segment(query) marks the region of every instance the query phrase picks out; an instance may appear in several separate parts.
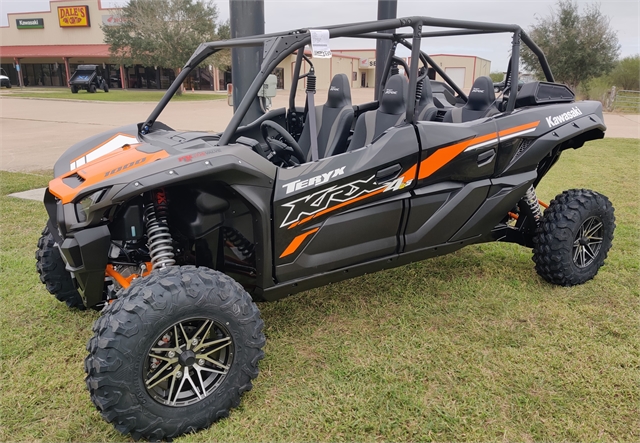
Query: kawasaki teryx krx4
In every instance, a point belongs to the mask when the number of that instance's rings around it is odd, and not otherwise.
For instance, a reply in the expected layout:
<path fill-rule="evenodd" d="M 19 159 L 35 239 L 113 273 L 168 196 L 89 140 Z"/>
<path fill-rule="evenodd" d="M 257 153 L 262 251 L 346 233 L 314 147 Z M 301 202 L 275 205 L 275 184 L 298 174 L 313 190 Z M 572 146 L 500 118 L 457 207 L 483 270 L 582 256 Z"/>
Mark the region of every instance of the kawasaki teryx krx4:
<path fill-rule="evenodd" d="M 585 189 L 564 191 L 551 201 L 543 214 L 534 189 L 564 151 L 605 135 L 601 103 L 576 100 L 569 88 L 555 82 L 543 53 L 518 26 L 411 17 L 295 31 L 201 44 L 147 121 L 97 135 L 72 147 L 58 161 L 44 201 L 50 219 L 37 250 L 37 268 L 43 282 L 58 299 L 78 308 L 104 307 L 95 324 L 85 364 L 91 398 L 105 419 L 135 438 L 165 439 L 206 427 L 230 412 L 257 376 L 265 339 L 256 301 L 269 301 L 341 280 L 452 252 L 471 244 L 494 241 L 514 242 L 532 248 L 536 271 L 549 283 L 574 286 L 593 278 L 603 264 L 613 239 L 614 211 L 606 196 Z M 179 132 L 156 120 L 164 107 L 196 66 L 219 50 L 250 46 L 264 47 L 263 66 L 223 133 Z M 315 32 L 337 38 L 387 39 L 391 48 L 383 65 L 379 97 L 369 104 L 351 104 L 351 73 L 336 73 L 328 87 L 327 102 L 316 107 L 313 61 L 304 51 Z M 497 99 L 490 78 L 478 77 L 467 96 L 421 48 L 422 38 L 502 32 L 512 34 L 512 54 L 502 95 Z M 274 109 L 241 126 L 248 110 L 261 104 L 258 94 L 268 75 L 287 57 L 294 58 L 288 108 Z M 517 91 L 520 43 L 526 44 L 537 56 L 547 80 L 526 83 Z M 306 107 L 296 107 L 295 95 L 301 78 L 306 78 Z M 409 63 L 395 54 L 399 45 L 411 52 Z M 429 80 L 430 67 L 445 81 Z"/>

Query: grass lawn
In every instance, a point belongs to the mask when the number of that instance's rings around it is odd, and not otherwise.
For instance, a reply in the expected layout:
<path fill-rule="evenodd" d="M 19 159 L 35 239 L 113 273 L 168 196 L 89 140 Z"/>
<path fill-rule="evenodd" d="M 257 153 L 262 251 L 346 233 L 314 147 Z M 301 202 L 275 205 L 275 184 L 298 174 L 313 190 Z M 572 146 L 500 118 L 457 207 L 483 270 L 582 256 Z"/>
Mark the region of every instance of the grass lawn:
<path fill-rule="evenodd" d="M 0 96 L 11 97 L 41 98 L 46 99 L 65 99 L 112 102 L 158 102 L 163 96 L 165 91 L 116 90 L 111 90 L 107 93 L 100 90 L 93 94 L 86 91 L 80 91 L 74 95 L 68 88 L 33 90 L 27 88 L 23 91 L 13 89 L 8 92 L 3 92 Z M 186 91 L 180 96 L 176 96 L 171 100 L 182 101 L 190 101 L 217 100 L 226 99 L 226 94 L 202 93 L 194 93 L 190 91 Z"/>
<path fill-rule="evenodd" d="M 550 286 L 535 274 L 530 250 L 513 244 L 488 244 L 469 247 L 457 253 L 309 291 L 272 304 L 260 304 L 268 343 L 259 378 L 230 417 L 195 435 L 180 437 L 177 442 L 225 441 L 640 441 L 640 296 L 639 167 L 640 147 L 637 140 L 609 139 L 590 143 L 583 149 L 567 151 L 539 187 L 539 196 L 546 201 L 564 189 L 589 187 L 609 196 L 616 209 L 617 229 L 609 258 L 595 279 L 582 286 L 567 288 Z M 35 271 L 34 249 L 47 217 L 41 203 L 7 198 L 7 193 L 43 186 L 49 181 L 47 176 L 2 172 L 0 176 L 0 241 L 1 359 L 0 441 L 131 441 L 102 420 L 91 403 L 84 385 L 83 359 L 92 324 L 99 314 L 69 310 L 46 292 Z"/>

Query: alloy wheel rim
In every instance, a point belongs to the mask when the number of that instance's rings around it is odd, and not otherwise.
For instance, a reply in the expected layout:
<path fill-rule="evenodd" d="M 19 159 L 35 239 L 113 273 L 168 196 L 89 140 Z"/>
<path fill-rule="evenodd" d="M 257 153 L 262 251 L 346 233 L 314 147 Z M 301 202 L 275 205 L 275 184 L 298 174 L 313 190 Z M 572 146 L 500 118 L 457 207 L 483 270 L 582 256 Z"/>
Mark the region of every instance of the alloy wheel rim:
<path fill-rule="evenodd" d="M 573 245 L 573 260 L 575 265 L 579 268 L 585 268 L 594 262 L 600 251 L 603 239 L 604 228 L 602 220 L 596 216 L 592 216 L 585 220 L 580 227 L 575 237 Z"/>
<path fill-rule="evenodd" d="M 193 318 L 175 323 L 157 336 L 146 355 L 143 371 L 145 387 L 153 399 L 162 404 L 173 407 L 182 407 L 202 401 L 214 392 L 226 377 L 233 362 L 234 344 L 231 335 L 225 326 L 213 320 L 204 318 Z"/>

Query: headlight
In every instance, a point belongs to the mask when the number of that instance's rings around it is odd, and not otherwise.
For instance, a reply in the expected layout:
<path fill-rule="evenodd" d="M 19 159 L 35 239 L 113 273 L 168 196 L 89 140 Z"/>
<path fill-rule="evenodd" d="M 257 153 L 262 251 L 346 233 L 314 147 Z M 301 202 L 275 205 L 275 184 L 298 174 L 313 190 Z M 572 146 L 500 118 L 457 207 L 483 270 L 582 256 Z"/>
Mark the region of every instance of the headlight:
<path fill-rule="evenodd" d="M 75 209 L 78 221 L 81 223 L 86 222 L 88 214 L 90 207 L 94 205 L 100 201 L 107 189 L 103 189 L 95 192 L 81 199 L 80 202 L 75 204 Z"/>

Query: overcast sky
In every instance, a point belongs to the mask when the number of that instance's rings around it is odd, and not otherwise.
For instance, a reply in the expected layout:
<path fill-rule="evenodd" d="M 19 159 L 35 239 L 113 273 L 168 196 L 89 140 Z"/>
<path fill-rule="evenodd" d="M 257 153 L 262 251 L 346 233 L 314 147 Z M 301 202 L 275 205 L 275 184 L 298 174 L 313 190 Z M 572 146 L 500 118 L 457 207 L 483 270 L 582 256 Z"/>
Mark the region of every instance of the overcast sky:
<path fill-rule="evenodd" d="M 515 23 L 527 30 L 535 21 L 537 17 L 544 17 L 551 13 L 556 0 L 468 0 L 464 1 L 450 0 L 398 0 L 398 17 L 416 15 L 455 19 Z M 310 27 L 359 21 L 375 20 L 377 16 L 377 0 L 265 0 L 265 24 L 266 32 L 282 31 L 295 28 Z M 492 61 L 491 71 L 506 70 L 511 39 L 505 34 L 500 35 L 430 39 L 423 43 L 423 49 L 429 54 L 444 53 L 478 56 Z M 640 53 L 640 17 L 638 0 L 601 0 L 601 12 L 610 17 L 612 28 L 617 31 L 623 57 Z M 0 25 L 7 26 L 7 12 L 21 12 L 49 10 L 48 0 L 0 0 Z M 372 41 L 351 40 L 335 43 L 335 47 L 344 49 L 370 47 Z M 217 4 L 220 12 L 220 21 L 229 18 L 229 0 L 218 0 Z M 103 7 L 126 5 L 126 0 L 103 0 Z M 578 0 L 581 5 L 593 2 Z"/>

